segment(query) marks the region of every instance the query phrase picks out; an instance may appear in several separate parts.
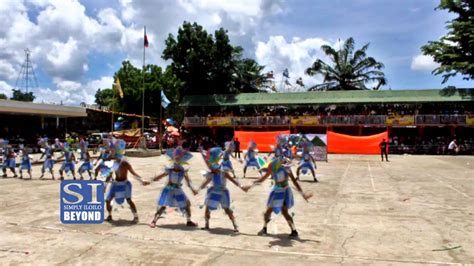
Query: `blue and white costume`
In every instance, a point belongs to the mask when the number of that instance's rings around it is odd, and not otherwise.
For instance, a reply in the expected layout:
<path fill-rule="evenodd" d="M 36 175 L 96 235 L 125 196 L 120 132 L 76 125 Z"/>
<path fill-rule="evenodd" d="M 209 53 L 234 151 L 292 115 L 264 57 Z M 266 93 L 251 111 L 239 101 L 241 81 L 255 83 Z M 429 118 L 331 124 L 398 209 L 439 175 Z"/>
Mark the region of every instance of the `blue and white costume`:
<path fill-rule="evenodd" d="M 267 201 L 267 206 L 273 209 L 273 212 L 277 214 L 281 212 L 283 206 L 289 209 L 294 206 L 294 199 L 292 191 L 288 183 L 289 175 L 288 171 L 291 171 L 284 167 L 280 167 L 277 171 L 272 171 L 271 176 L 275 183 Z"/>
<path fill-rule="evenodd" d="M 6 170 L 8 168 L 15 168 L 16 166 L 16 160 L 13 151 L 12 152 L 11 148 L 5 148 L 4 151 L 4 158 L 3 167 L 2 165 L 3 170 Z"/>
<path fill-rule="evenodd" d="M 64 155 L 65 159 L 60 169 L 60 171 L 64 171 L 67 173 L 69 172 L 73 172 L 75 169 L 75 164 L 72 158 L 73 157 L 73 153 L 70 151 L 64 151 Z"/>
<path fill-rule="evenodd" d="M 86 159 L 81 165 L 78 170 L 79 173 L 81 174 L 85 172 L 86 171 L 91 171 L 93 169 L 93 165 L 91 161 L 90 163 L 90 159 Z"/>
<path fill-rule="evenodd" d="M 46 156 L 45 160 L 43 164 L 43 171 L 47 169 L 52 170 L 54 165 L 53 154 L 53 150 L 50 146 L 46 146 L 43 155 Z"/>
<path fill-rule="evenodd" d="M 162 191 L 161 194 L 157 200 L 157 204 L 160 206 L 164 206 L 175 207 L 179 208 L 183 213 L 187 206 L 188 199 L 181 187 L 182 187 L 182 182 L 187 171 L 180 165 L 180 170 L 176 171 L 171 167 L 165 169 L 168 175 L 169 180 L 168 183 Z"/>
<path fill-rule="evenodd" d="M 259 168 L 260 167 L 256 156 L 256 151 L 252 149 L 249 149 L 247 152 L 247 156 L 244 167 L 255 167 Z"/>
<path fill-rule="evenodd" d="M 223 153 L 222 159 L 222 163 L 221 166 L 223 171 L 234 171 L 232 163 L 230 159 L 232 152 L 231 150 L 225 150 Z"/>
<path fill-rule="evenodd" d="M 311 156 L 308 152 L 303 151 L 303 153 L 301 161 L 299 165 L 299 167 L 303 172 L 303 174 L 306 174 L 308 170 L 313 170 L 314 172 L 315 166 L 312 161 Z"/>
<path fill-rule="evenodd" d="M 226 179 L 223 172 L 219 171 L 218 173 L 207 172 L 205 175 L 206 177 L 211 178 L 212 185 L 207 191 L 205 201 L 205 205 L 211 210 L 217 210 L 219 206 L 225 209 L 230 208 L 230 195 L 229 191 L 226 187 Z"/>
<path fill-rule="evenodd" d="M 126 198 L 127 199 L 131 199 L 132 193 L 132 185 L 130 181 L 128 180 L 124 180 L 126 181 L 113 181 L 107 195 L 106 200 L 110 202 L 113 198 L 119 204 L 123 204 Z"/>
<path fill-rule="evenodd" d="M 21 157 L 20 170 L 25 170 L 30 171 L 32 167 L 31 159 L 29 155 L 27 154 L 23 154 Z"/>

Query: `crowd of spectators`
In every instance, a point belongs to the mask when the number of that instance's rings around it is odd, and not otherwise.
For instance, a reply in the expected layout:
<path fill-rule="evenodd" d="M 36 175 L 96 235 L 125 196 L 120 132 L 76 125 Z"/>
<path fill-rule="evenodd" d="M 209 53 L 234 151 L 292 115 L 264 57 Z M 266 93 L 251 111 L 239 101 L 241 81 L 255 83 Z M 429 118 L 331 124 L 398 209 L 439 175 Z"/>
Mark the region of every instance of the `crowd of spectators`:
<path fill-rule="evenodd" d="M 400 136 L 395 135 L 390 137 L 389 144 L 389 149 L 390 153 L 395 154 L 424 154 L 443 155 L 447 155 L 451 153 L 448 150 L 448 146 L 453 140 L 457 140 L 457 148 L 454 152 L 460 155 L 474 155 L 474 138 L 468 138 L 464 139 L 460 138 L 452 138 L 444 136 L 426 136 L 422 137 L 416 136 L 404 136 L 400 135 Z"/>
<path fill-rule="evenodd" d="M 264 107 L 253 106 L 251 107 L 225 107 L 221 109 L 207 109 L 205 112 L 198 108 L 194 109 L 190 108 L 186 111 L 185 117 L 224 117 L 228 116 L 235 117 L 239 117 L 246 116 L 250 117 L 261 116 L 323 116 L 346 115 L 423 115 L 427 114 L 444 115 L 469 115 L 474 113 L 474 106 L 466 104 L 378 104 L 374 105 L 362 104 L 329 105 L 321 106 L 311 106 L 289 107 L 278 106 Z"/>

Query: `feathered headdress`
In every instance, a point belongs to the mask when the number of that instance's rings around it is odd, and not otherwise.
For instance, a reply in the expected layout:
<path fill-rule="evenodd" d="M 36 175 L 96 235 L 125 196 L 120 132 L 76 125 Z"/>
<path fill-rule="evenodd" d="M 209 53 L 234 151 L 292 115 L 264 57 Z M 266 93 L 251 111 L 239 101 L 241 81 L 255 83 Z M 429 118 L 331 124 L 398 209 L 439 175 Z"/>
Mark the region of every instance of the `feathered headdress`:
<path fill-rule="evenodd" d="M 251 140 L 248 145 L 248 148 L 251 149 L 255 149 L 257 147 L 257 143 L 255 141 Z"/>
<path fill-rule="evenodd" d="M 172 163 L 182 165 L 187 163 L 187 162 L 194 156 L 190 153 L 185 149 L 184 149 L 180 146 L 176 147 L 178 148 L 173 149 L 169 149 L 166 151 L 166 155 Z"/>
<path fill-rule="evenodd" d="M 215 170 L 220 168 L 219 162 L 222 156 L 222 149 L 219 147 L 215 147 L 210 149 L 209 149 L 206 155 L 206 161 L 211 170 Z"/>

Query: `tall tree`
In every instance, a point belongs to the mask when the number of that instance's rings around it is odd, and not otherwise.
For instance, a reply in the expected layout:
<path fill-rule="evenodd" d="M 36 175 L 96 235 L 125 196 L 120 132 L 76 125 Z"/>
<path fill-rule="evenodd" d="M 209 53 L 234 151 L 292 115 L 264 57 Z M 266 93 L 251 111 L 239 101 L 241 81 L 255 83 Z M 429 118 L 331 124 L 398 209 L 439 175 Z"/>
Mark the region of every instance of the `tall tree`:
<path fill-rule="evenodd" d="M 12 89 L 13 93 L 11 100 L 21 101 L 30 102 L 35 101 L 33 100 L 37 97 L 35 96 L 34 96 L 33 92 L 30 92 L 26 93 L 16 89 Z"/>
<path fill-rule="evenodd" d="M 171 60 L 171 69 L 178 79 L 184 82 L 182 95 L 211 94 L 218 94 L 235 93 L 243 91 L 251 91 L 256 92 L 257 90 L 249 86 L 245 86 L 241 84 L 248 82 L 243 80 L 237 80 L 244 75 L 246 79 L 250 79 L 245 66 L 249 66 L 249 59 L 241 59 L 242 52 L 242 48 L 238 46 L 231 46 L 227 31 L 222 28 L 214 32 L 214 35 L 210 34 L 196 23 L 185 22 L 179 29 L 176 38 L 171 33 L 166 41 L 166 47 L 163 53 L 163 58 L 167 60 Z M 263 66 L 253 77 L 254 84 L 260 76 Z M 256 68 L 261 67 L 254 60 Z"/>
<path fill-rule="evenodd" d="M 0 99 L 6 99 L 4 100 L 8 99 L 7 95 L 3 93 L 0 93 Z"/>
<path fill-rule="evenodd" d="M 378 89 L 382 85 L 386 84 L 386 80 L 382 70 L 384 66 L 381 62 L 376 61 L 373 57 L 368 57 L 366 52 L 370 44 L 364 45 L 361 49 L 355 50 L 353 38 L 348 38 L 339 50 L 337 50 L 327 44 L 320 47 L 333 63 L 331 65 L 319 59 L 314 62 L 311 67 L 307 68 L 306 73 L 311 76 L 319 74 L 323 75 L 325 84 L 316 86 L 316 88 L 320 88 L 324 90 L 364 90 L 369 89 L 366 84 L 376 82 L 377 84 L 374 89 Z"/>
<path fill-rule="evenodd" d="M 264 66 L 258 64 L 255 60 L 251 59 L 243 59 L 236 61 L 234 72 L 232 77 L 233 81 L 233 86 L 240 92 L 247 93 L 252 92 L 265 91 L 261 89 L 263 88 L 269 89 L 270 84 L 267 78 L 266 74 L 263 73 Z"/>
<path fill-rule="evenodd" d="M 441 63 L 439 67 L 431 72 L 436 75 L 443 74 L 443 84 L 451 77 L 456 76 L 459 72 L 465 80 L 474 79 L 474 1 L 470 0 L 441 0 L 439 5 L 436 9 L 448 10 L 448 12 L 458 14 L 456 18 L 447 22 L 447 28 L 450 31 L 438 41 L 431 41 L 421 48 L 424 54 L 433 56 L 435 62 Z"/>

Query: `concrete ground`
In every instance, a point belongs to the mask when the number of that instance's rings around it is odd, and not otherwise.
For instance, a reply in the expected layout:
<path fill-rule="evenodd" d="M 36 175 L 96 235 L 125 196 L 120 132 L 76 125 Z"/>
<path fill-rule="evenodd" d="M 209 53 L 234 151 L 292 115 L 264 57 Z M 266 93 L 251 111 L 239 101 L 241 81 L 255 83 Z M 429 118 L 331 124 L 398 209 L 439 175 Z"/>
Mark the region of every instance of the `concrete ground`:
<path fill-rule="evenodd" d="M 10 178 L 0 179 L 0 264 L 99 264 L 106 265 L 150 264 L 199 265 L 205 264 L 304 265 L 319 263 L 374 264 L 429 264 L 474 263 L 474 157 L 410 156 L 391 156 L 391 162 L 379 162 L 379 156 L 329 155 L 329 163 L 319 162 L 317 173 L 321 183 L 313 183 L 310 176 L 302 177 L 303 190 L 315 193 L 307 204 L 299 194 L 295 193 L 296 206 L 291 209 L 301 238 L 292 240 L 288 239 L 289 229 L 282 215 L 274 216 L 268 227 L 270 236 L 256 236 L 262 225 L 262 216 L 270 186 L 270 180 L 245 193 L 230 184 L 232 203 L 241 230 L 240 234 L 233 234 L 231 223 L 221 210 L 212 213 L 211 232 L 186 227 L 184 217 L 174 210 L 168 210 L 166 217 L 158 221 L 158 227 L 154 229 L 147 227 L 156 209 L 156 199 L 165 184 L 164 180 L 145 187 L 133 180 L 133 198 L 138 208 L 141 223 L 134 225 L 128 223 L 132 218 L 128 205 L 114 207 L 114 222 L 97 225 L 62 225 L 59 220 L 59 181 L 39 181 L 40 166 L 34 165 L 33 181 Z M 130 158 L 131 162 L 138 173 L 149 179 L 160 171 L 166 163 L 165 156 L 150 158 Z M 204 223 L 202 207 L 205 191 L 194 197 L 186 186 L 184 187 L 192 203 L 193 218 L 201 227 Z M 196 156 L 190 161 L 193 184 L 197 186 L 203 179 L 199 172 L 205 168 L 201 158 Z M 240 163 L 234 162 L 238 175 L 242 175 Z M 251 170 L 248 175 L 256 176 Z M 243 183 L 251 183 L 250 178 Z"/>

